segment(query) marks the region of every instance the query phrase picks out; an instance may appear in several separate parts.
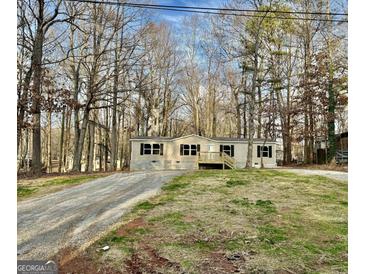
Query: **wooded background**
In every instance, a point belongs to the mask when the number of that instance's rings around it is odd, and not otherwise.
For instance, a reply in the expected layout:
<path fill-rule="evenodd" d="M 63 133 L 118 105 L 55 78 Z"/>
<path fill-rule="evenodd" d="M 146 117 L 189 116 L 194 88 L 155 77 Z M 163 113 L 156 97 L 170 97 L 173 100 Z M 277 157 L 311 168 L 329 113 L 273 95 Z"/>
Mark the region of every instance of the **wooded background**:
<path fill-rule="evenodd" d="M 113 170 L 129 168 L 129 139 L 134 136 L 180 136 L 192 133 L 209 137 L 221 136 L 247 138 L 252 149 L 252 138 L 275 139 L 283 143 L 283 164 L 288 164 L 302 154 L 304 163 L 314 163 L 315 140 L 325 139 L 329 145 L 327 161 L 332 161 L 336 151 L 335 134 L 347 131 L 347 27 L 346 19 L 347 1 L 313 0 L 232 0 L 223 2 L 222 7 L 228 9 L 246 9 L 264 11 L 260 13 L 226 12 L 220 11 L 215 14 L 189 14 L 178 26 L 156 19 L 159 11 L 131 6 L 56 0 L 18 0 L 17 118 L 18 171 L 39 173 L 45 170 L 51 172 Z M 248 156 L 248 167 L 252 165 Z"/>

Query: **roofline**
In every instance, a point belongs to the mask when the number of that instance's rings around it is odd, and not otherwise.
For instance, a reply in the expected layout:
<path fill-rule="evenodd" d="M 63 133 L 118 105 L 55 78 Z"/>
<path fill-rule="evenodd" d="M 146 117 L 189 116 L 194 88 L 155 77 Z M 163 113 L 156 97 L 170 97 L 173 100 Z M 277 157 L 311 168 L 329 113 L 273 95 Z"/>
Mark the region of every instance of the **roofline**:
<path fill-rule="evenodd" d="M 216 140 L 208 137 L 196 135 L 197 134 L 189 134 L 191 135 L 187 135 L 173 138 L 167 137 L 155 136 L 157 137 L 149 136 L 144 136 L 147 137 L 151 137 L 149 138 L 142 138 L 136 137 L 130 138 L 130 141 L 135 141 L 154 140 L 159 140 L 169 142 L 174 141 L 185 138 L 192 137 L 196 137 L 205 139 L 212 142 L 219 143 L 228 143 L 232 142 L 239 143 L 248 143 L 248 139 L 242 140 L 241 140 L 237 138 L 237 140 Z M 261 139 L 254 138 L 253 140 L 254 142 L 277 143 L 276 141 L 272 140 L 266 140 L 261 138 Z"/>
<path fill-rule="evenodd" d="M 191 135 L 182 136 L 171 139 L 172 140 L 177 140 L 190 137 L 196 137 L 205 139 L 211 141 L 216 141 L 208 137 L 196 135 L 197 134 L 189 134 Z"/>

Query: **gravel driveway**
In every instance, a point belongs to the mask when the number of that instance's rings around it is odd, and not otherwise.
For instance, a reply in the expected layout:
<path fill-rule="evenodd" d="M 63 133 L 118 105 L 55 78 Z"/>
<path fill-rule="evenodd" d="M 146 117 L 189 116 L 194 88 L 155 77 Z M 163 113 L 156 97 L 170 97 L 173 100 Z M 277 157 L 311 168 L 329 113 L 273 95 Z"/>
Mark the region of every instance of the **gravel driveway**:
<path fill-rule="evenodd" d="M 348 173 L 346 172 L 335 171 L 325 170 L 305 169 L 285 168 L 281 168 L 278 170 L 283 170 L 296 173 L 300 175 L 317 175 L 324 176 L 329 178 L 334 179 L 345 181 L 349 180 L 348 179 Z"/>
<path fill-rule="evenodd" d="M 68 247 L 77 249 L 85 246 L 113 225 L 121 221 L 121 216 L 129 210 L 137 202 L 155 195 L 163 184 L 175 177 L 184 173 L 183 171 L 148 171 L 146 172 L 137 172 L 116 174 L 96 180 L 42 197 L 19 202 L 17 207 L 18 213 L 17 225 L 18 229 L 18 259 L 48 259 L 57 253 L 60 249 Z"/>

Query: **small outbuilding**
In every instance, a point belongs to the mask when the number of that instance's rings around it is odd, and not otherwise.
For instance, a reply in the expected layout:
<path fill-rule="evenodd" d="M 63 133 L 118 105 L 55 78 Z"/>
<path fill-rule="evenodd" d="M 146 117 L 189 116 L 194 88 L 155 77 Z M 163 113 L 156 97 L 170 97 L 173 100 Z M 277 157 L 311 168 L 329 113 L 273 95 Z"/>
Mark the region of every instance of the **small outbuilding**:
<path fill-rule="evenodd" d="M 211 138 L 195 135 L 190 135 L 175 138 L 169 137 L 160 137 L 142 136 L 131 138 L 131 151 L 130 170 L 153 170 L 196 169 L 219 168 L 244 168 L 246 164 L 248 145 L 248 139 L 217 137 Z M 276 167 L 276 142 L 272 140 L 254 139 L 253 146 L 253 167 L 260 167 L 262 158 L 264 167 L 271 168 Z"/>

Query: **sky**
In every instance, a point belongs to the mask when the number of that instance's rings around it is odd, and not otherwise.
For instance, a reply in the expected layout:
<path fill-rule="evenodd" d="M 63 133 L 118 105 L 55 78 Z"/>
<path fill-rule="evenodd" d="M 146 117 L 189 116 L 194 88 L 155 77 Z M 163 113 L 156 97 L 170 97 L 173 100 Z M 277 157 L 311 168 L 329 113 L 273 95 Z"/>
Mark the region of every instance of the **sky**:
<path fill-rule="evenodd" d="M 159 10 L 153 10 L 154 17 L 155 21 L 159 22 L 164 21 L 172 26 L 176 28 L 180 27 L 183 20 L 183 18 L 191 16 L 197 13 L 182 12 Z M 196 0 L 198 1 L 190 0 L 152 0 L 153 4 L 172 5 L 185 6 L 210 7 L 221 7 L 228 1 L 224 0 Z M 334 11 L 339 11 L 343 12 L 343 7 L 347 7 L 348 0 L 331 0 L 331 6 Z M 152 3 L 148 1 L 145 1 L 145 3 Z M 144 1 L 139 1 L 143 3 Z"/>
<path fill-rule="evenodd" d="M 185 1 L 181 0 L 153 0 L 153 4 L 171 5 L 186 6 L 209 7 L 221 7 L 225 1 L 223 0 L 209 0 L 199 1 L 189 0 Z M 197 13 L 180 12 L 172 11 L 159 10 L 154 11 L 156 21 L 164 21 L 172 26 L 177 27 L 181 24 L 184 18 L 185 17 L 193 15 Z"/>

